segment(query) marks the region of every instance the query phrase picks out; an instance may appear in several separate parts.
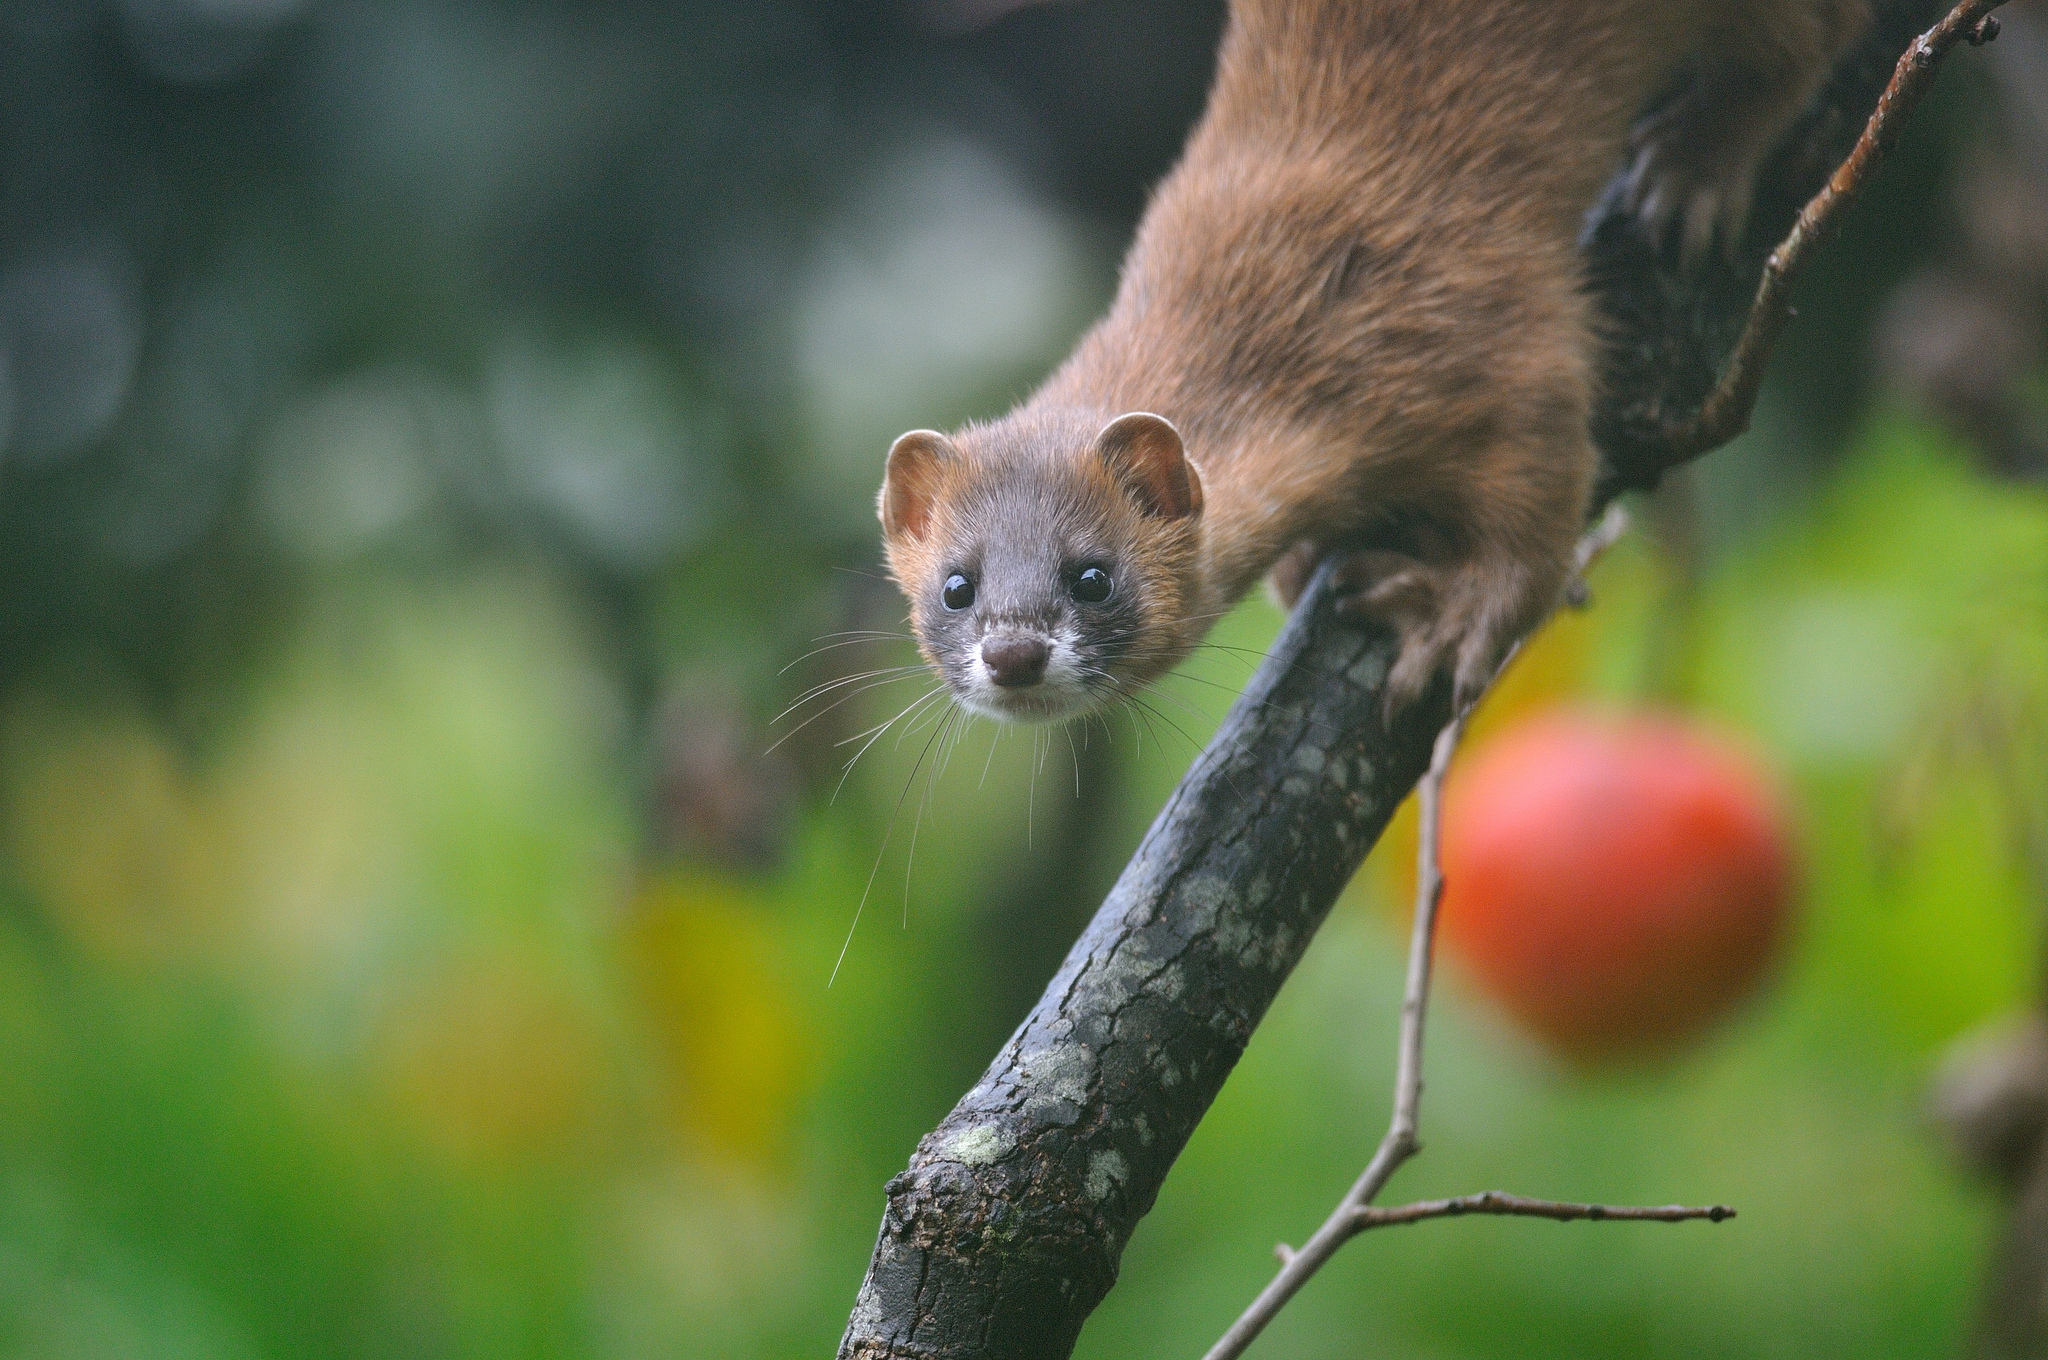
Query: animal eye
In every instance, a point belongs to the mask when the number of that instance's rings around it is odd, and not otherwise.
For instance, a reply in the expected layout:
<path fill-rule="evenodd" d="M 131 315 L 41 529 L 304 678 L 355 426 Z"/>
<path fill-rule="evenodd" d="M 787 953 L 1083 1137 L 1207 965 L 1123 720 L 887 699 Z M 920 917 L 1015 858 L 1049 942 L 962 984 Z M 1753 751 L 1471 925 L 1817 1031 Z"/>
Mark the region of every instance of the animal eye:
<path fill-rule="evenodd" d="M 975 597 L 975 584 L 969 577 L 955 572 L 947 578 L 943 586 L 941 597 L 944 607 L 950 611 L 963 610 L 973 604 Z"/>
<path fill-rule="evenodd" d="M 1090 604 L 1098 604 L 1107 600 L 1112 594 L 1114 587 L 1112 579 L 1106 571 L 1096 567 L 1090 567 L 1079 573 L 1070 591 L 1077 601 Z"/>

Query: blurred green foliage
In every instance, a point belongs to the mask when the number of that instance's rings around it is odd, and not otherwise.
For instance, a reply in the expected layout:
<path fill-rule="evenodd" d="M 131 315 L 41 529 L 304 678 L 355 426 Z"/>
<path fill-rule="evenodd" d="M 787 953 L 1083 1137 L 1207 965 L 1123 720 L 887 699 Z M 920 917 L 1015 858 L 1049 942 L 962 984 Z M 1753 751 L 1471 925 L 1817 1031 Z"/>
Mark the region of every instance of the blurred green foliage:
<path fill-rule="evenodd" d="M 998 408 L 1057 356 L 1107 292 L 1122 233 L 1198 102 L 1216 11 L 1136 2 L 1036 8 L 977 28 L 976 6 L 125 3 L 21 3 L 0 14 L 0 397 L 0 1358 L 818 1356 L 835 1342 L 872 1244 L 883 1184 L 1016 1023 L 1279 622 L 1253 599 L 1151 704 L 1068 732 L 950 730 L 928 706 L 845 766 L 867 732 L 929 691 L 914 668 L 799 699 L 807 687 L 914 661 L 876 561 L 870 496 L 890 433 Z M 1936 211 L 1965 75 L 1813 291 L 1765 419 L 1599 567 L 1593 612 L 1560 620 L 1502 692 L 1687 704 L 1766 752 L 1800 808 L 1806 888 L 1796 943 L 1767 993 L 1704 1046 L 1659 1069 L 1585 1077 L 1556 1068 L 1452 977 L 1435 1016 L 1423 1155 L 1396 1191 L 1514 1190 L 1573 1199 L 1734 1202 L 1727 1225 L 1425 1224 L 1360 1240 L 1280 1320 L 1263 1348 L 1287 1356 L 1927 1356 L 1963 1338 L 1996 1205 L 1948 1165 L 1922 1114 L 1925 1076 L 1949 1038 L 2036 995 L 2040 889 L 2020 844 L 2043 793 L 2042 746 L 2000 738 L 2048 714 L 2048 505 L 1863 372 L 1861 338 L 1888 287 L 1953 234 Z M 1085 1357 L 1198 1354 L 1349 1183 L 1384 1123 L 1399 980 L 1398 863 L 1362 874 L 1190 1146 L 1080 1349 Z"/>

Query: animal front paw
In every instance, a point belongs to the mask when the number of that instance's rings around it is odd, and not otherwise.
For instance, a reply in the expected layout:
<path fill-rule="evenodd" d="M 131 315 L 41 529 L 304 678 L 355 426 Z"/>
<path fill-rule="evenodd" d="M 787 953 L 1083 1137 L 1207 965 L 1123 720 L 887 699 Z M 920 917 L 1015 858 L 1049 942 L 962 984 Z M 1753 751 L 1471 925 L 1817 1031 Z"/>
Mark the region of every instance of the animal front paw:
<path fill-rule="evenodd" d="M 1438 674 L 1448 672 L 1453 682 L 1453 702 L 1460 711 L 1475 701 L 1488 684 L 1527 620 L 1530 593 L 1526 573 L 1509 564 L 1483 560 L 1432 562 L 1394 551 L 1371 549 L 1352 552 L 1340 561 L 1333 583 L 1338 593 L 1336 610 L 1340 616 L 1389 628 L 1400 642 L 1384 688 L 1384 712 L 1387 717 L 1421 698 Z"/>

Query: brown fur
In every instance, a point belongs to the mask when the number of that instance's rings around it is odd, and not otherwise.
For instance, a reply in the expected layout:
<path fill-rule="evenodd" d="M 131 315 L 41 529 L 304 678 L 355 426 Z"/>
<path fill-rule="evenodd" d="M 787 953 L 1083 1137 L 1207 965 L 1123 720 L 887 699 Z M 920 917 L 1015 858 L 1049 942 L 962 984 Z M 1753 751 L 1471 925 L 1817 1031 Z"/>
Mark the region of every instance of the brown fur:
<path fill-rule="evenodd" d="M 1574 237 L 1601 184 L 1634 152 L 1636 199 L 1656 231 L 1675 223 L 1689 252 L 1743 207 L 1755 161 L 1861 24 L 1865 0 L 1235 0 L 1208 110 L 1141 221 L 1113 307 L 1037 394 L 1004 420 L 962 430 L 915 480 L 931 488 L 929 532 L 886 535 L 893 572 L 915 603 L 975 529 L 950 509 L 970 495 L 995 496 L 1023 466 L 1062 469 L 1086 495 L 1119 495 L 1090 436 L 1123 411 L 1155 411 L 1176 426 L 1199 478 L 1198 513 L 1182 518 L 1115 516 L 1146 571 L 1148 633 L 1114 679 L 1123 686 L 1161 672 L 1198 640 L 1208 622 L 1300 543 L 1353 549 L 1344 580 L 1353 609 L 1399 627 L 1405 641 L 1391 691 L 1405 698 L 1446 667 L 1466 694 L 1485 682 L 1506 645 L 1549 610 L 1565 578 L 1595 464 L 1587 432 L 1595 347 Z M 1630 126 L 1654 95 L 1690 75 L 1692 82 L 1661 116 Z M 1290 600 L 1308 549 L 1275 575 Z M 1028 498 L 995 513 L 1034 514 Z"/>

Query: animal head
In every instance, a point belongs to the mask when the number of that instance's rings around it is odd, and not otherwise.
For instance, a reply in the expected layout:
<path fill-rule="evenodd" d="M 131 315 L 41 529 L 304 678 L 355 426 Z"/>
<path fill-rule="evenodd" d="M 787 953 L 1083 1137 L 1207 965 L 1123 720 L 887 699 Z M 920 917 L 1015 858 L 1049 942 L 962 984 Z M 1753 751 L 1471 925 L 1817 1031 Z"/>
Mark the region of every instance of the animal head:
<path fill-rule="evenodd" d="M 1018 412 L 993 425 L 971 426 L 953 436 L 921 429 L 901 436 L 890 450 L 879 506 L 890 570 L 906 594 L 920 651 L 966 709 L 999 719 L 1055 721 L 1086 711 L 1171 668 L 1195 638 L 1190 623 L 1203 500 L 1202 482 L 1173 424 L 1151 413 L 1129 413 L 1103 423 L 1100 413 L 1056 409 Z"/>

